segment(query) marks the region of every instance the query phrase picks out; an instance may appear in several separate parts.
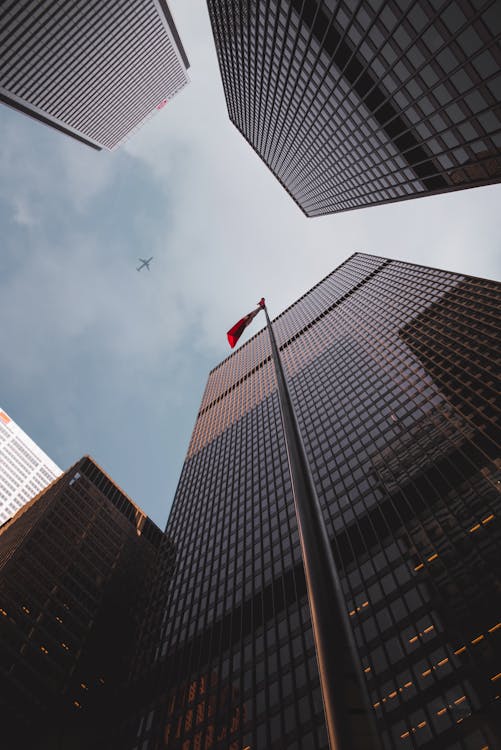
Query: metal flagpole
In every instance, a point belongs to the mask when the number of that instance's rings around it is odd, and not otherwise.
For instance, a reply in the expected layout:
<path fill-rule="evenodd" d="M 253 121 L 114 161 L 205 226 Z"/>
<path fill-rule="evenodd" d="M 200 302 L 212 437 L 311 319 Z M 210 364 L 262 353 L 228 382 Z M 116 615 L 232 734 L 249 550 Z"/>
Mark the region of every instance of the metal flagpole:
<path fill-rule="evenodd" d="M 302 553 L 327 730 L 330 750 L 377 750 L 381 747 L 370 716 L 361 679 L 361 673 L 343 594 L 331 547 L 284 373 L 275 337 L 264 299 L 259 304 L 265 312 L 277 382 Z"/>

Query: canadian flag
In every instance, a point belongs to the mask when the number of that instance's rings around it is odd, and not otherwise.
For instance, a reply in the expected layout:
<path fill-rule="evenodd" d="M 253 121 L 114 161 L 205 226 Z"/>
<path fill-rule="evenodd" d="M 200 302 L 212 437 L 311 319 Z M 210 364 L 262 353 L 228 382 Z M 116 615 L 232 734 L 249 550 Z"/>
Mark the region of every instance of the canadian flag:
<path fill-rule="evenodd" d="M 231 348 L 234 348 L 245 329 L 252 321 L 257 314 L 264 308 L 265 304 L 264 298 L 261 298 L 257 308 L 246 315 L 237 322 L 227 333 L 227 337 Z"/>

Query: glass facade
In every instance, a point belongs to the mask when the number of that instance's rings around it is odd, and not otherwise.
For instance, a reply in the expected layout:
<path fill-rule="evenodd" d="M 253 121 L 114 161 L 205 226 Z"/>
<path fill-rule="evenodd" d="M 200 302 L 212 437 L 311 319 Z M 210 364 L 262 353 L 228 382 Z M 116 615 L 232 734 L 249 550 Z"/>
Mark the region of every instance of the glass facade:
<path fill-rule="evenodd" d="M 337 564 L 357 646 L 360 668 L 385 750 L 494 750 L 501 742 L 501 467 L 499 409 L 499 347 L 501 284 L 357 253 L 275 319 L 274 326 Z M 161 585 L 153 597 L 164 610 L 161 636 L 140 666 L 156 675 L 143 710 L 129 713 L 134 750 L 327 750 L 327 740 L 285 448 L 267 332 L 263 329 L 210 373 L 167 528 L 176 548 L 176 569 L 170 588 Z"/>
<path fill-rule="evenodd" d="M 501 14 L 496 0 L 207 0 L 230 119 L 308 217 L 501 181 Z"/>
<path fill-rule="evenodd" d="M 91 459 L 85 457 L 0 528 L 0 713 L 2 717 L 2 749 L 34 748 L 41 750 L 84 750 L 88 748 L 110 748 L 110 736 L 123 711 L 123 690 L 129 675 L 152 581 L 159 572 L 166 573 L 172 566 L 173 550 L 158 527 L 123 493 Z M 150 614 L 150 638 L 159 637 L 155 617 Z"/>

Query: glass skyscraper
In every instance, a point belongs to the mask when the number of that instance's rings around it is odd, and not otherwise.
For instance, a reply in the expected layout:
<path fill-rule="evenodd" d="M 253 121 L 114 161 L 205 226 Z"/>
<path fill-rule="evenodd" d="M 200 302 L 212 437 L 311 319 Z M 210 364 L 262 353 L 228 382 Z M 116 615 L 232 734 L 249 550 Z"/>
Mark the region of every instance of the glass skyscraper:
<path fill-rule="evenodd" d="M 251 0 L 207 0 L 230 119 L 308 217 L 496 182 L 501 179 L 501 14 L 496 0 Z"/>
<path fill-rule="evenodd" d="M 7 750 L 85 750 L 92 748 L 110 750 L 112 734 L 120 724 L 126 697 L 124 690 L 135 654 L 152 580 L 164 578 L 173 564 L 173 549 L 161 531 L 112 481 L 92 459 L 84 457 L 49 487 L 21 508 L 15 516 L 0 528 L 0 714 L 2 718 L 1 746 Z M 158 620 L 150 609 L 148 634 L 151 640 L 159 639 Z"/>
<path fill-rule="evenodd" d="M 500 283 L 356 253 L 273 321 L 341 581 L 367 696 L 385 750 L 494 750 L 501 741 L 501 468 L 499 411 Z M 152 597 L 164 610 L 163 633 L 141 668 L 155 674 L 143 696 L 147 707 L 129 718 L 136 750 L 326 750 L 327 740 L 283 433 L 267 332 L 263 329 L 210 372 L 167 528 L 176 549 L 176 570 L 169 589 L 162 583 Z"/>

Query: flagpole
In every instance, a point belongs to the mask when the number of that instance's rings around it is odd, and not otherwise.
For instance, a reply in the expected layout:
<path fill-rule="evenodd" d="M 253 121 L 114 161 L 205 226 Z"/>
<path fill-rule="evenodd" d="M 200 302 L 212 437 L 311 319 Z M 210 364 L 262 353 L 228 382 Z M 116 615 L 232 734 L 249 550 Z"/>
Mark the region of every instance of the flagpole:
<path fill-rule="evenodd" d="M 381 747 L 373 726 L 361 680 L 361 672 L 340 581 L 311 472 L 290 395 L 273 329 L 264 299 L 259 304 L 265 312 L 277 383 L 303 560 L 322 695 L 330 750 L 377 750 Z"/>

